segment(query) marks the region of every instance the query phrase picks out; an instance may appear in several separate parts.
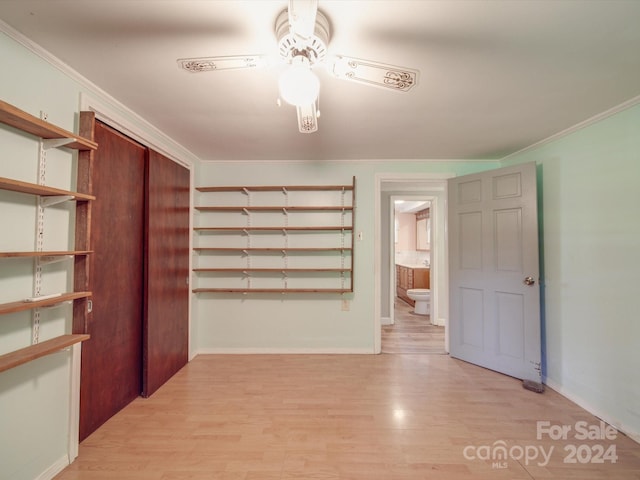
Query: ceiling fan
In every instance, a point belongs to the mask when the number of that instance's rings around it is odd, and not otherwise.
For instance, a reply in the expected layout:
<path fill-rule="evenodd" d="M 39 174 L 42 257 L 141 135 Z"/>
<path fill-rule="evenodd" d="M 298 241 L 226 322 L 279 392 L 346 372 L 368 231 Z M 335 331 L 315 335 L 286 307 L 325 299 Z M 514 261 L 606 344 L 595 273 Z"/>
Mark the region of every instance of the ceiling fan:
<path fill-rule="evenodd" d="M 282 99 L 296 107 L 299 131 L 303 133 L 317 132 L 319 112 L 318 105 L 319 80 L 312 71 L 312 67 L 323 65 L 337 78 L 372 86 L 382 87 L 399 92 L 407 92 L 417 84 L 419 71 L 413 69 L 339 55 L 335 55 L 330 62 L 326 52 L 330 39 L 330 28 L 328 19 L 318 8 L 318 0 L 289 0 L 288 8 L 281 12 L 276 19 L 275 32 L 278 43 L 280 58 L 290 66 L 279 78 L 280 95 Z M 268 55 L 241 55 L 212 57 L 182 58 L 177 60 L 179 67 L 193 73 L 264 66 L 268 63 Z"/>

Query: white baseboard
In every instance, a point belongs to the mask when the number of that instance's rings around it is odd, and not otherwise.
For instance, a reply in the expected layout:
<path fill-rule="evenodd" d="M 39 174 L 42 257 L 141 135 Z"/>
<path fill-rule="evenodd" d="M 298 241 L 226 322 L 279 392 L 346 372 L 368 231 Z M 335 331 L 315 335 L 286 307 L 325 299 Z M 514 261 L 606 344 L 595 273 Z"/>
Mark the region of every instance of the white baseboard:
<path fill-rule="evenodd" d="M 545 377 L 544 383 L 549 387 L 587 411 L 615 428 L 636 442 L 640 444 L 640 432 L 634 430 L 617 419 L 606 413 L 602 412 L 585 400 L 569 391 L 561 385 Z"/>
<path fill-rule="evenodd" d="M 70 464 L 68 455 L 64 455 L 48 468 L 33 480 L 51 480 L 63 470 Z"/>
<path fill-rule="evenodd" d="M 438 326 L 445 326 L 446 322 L 446 319 L 442 318 L 432 319 L 432 324 Z"/>
<path fill-rule="evenodd" d="M 373 349 L 365 348 L 270 348 L 204 348 L 197 351 L 196 355 L 215 354 L 374 354 Z"/>
<path fill-rule="evenodd" d="M 381 325 L 392 325 L 393 323 L 390 317 L 381 317 Z"/>

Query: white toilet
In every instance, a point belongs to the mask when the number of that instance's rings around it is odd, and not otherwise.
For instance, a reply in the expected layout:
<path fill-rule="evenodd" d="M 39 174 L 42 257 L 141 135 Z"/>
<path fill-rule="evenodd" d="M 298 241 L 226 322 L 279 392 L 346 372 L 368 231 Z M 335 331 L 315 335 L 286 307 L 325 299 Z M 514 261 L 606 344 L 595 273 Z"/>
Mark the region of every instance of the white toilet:
<path fill-rule="evenodd" d="M 414 312 L 415 314 L 424 315 L 430 315 L 430 289 L 407 289 L 407 296 L 411 299 L 415 301 Z"/>

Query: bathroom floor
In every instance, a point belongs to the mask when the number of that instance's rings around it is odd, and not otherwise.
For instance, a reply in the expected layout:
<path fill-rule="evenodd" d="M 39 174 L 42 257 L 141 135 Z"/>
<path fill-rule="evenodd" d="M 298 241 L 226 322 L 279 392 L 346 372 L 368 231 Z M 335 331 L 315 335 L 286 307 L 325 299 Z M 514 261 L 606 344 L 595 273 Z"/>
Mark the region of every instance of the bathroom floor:
<path fill-rule="evenodd" d="M 445 354 L 444 327 L 431 325 L 429 317 L 415 314 L 412 307 L 400 299 L 395 300 L 395 324 L 382 326 L 382 353 L 392 354 L 397 353 L 408 354 L 406 353 L 423 354 L 427 353 L 434 354 Z"/>

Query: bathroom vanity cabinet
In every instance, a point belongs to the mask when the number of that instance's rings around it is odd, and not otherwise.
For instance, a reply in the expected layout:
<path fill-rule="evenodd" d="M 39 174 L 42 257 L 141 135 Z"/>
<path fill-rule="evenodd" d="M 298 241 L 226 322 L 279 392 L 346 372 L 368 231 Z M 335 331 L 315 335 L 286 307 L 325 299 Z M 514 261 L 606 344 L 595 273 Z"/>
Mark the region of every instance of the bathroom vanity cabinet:
<path fill-rule="evenodd" d="M 403 300 L 412 306 L 414 306 L 414 301 L 408 297 L 407 290 L 416 288 L 429 289 L 430 287 L 430 269 L 426 267 L 410 266 L 396 264 L 396 295 Z"/>

